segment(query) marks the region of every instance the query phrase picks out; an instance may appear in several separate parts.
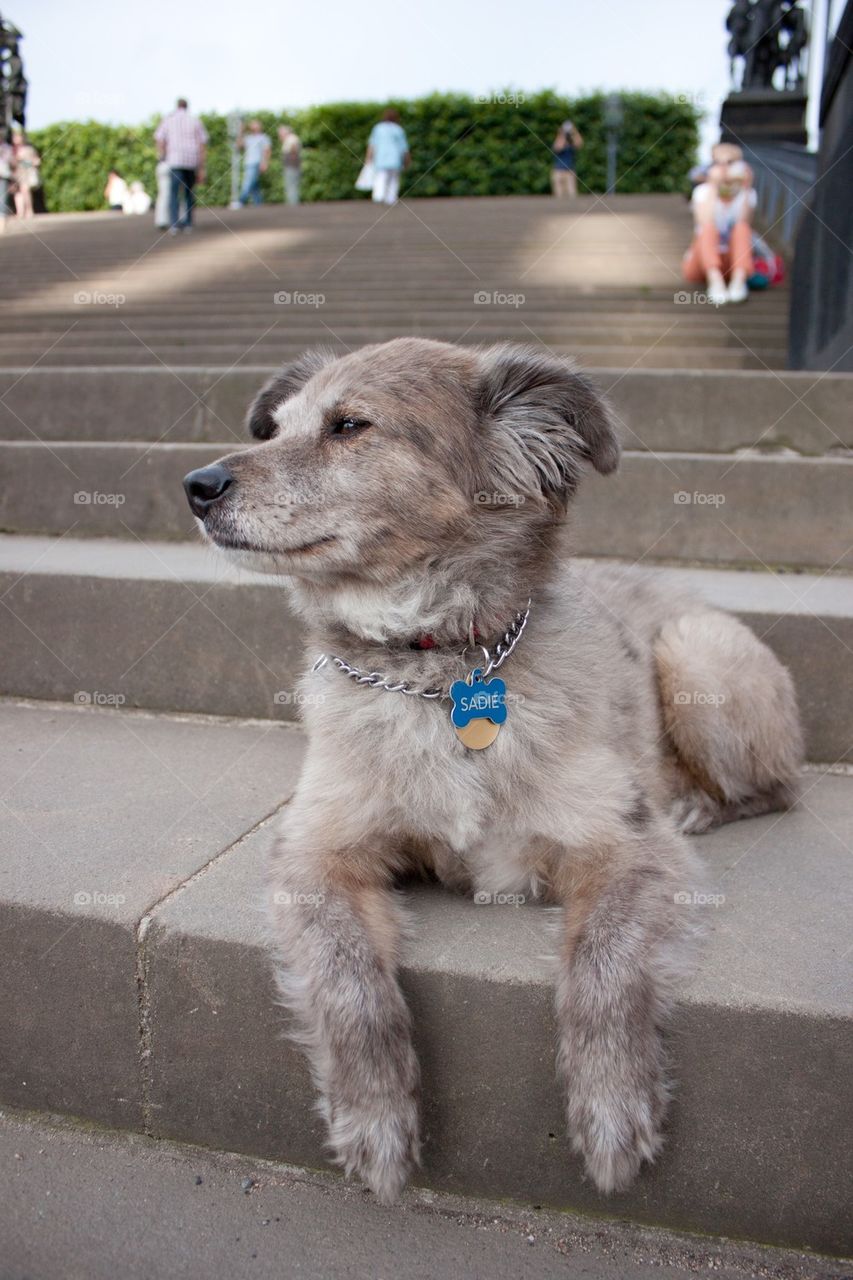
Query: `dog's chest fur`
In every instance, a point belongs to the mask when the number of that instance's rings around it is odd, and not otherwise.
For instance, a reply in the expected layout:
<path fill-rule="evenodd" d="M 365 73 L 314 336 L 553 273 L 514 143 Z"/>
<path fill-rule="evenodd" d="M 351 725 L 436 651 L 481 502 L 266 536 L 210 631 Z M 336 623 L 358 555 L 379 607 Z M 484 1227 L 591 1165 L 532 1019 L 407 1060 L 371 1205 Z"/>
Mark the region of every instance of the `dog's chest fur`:
<path fill-rule="evenodd" d="M 491 747 L 471 752 L 458 740 L 450 720 L 450 704 L 357 685 L 330 665 L 305 677 L 303 684 L 305 716 L 311 741 L 328 780 L 333 774 L 346 794 L 347 826 L 366 840 L 379 831 L 404 845 L 411 840 L 431 853 L 427 860 L 445 878 L 460 877 L 489 892 L 528 890 L 532 880 L 545 873 L 541 850 L 575 840 L 581 844 L 632 803 L 632 783 L 601 727 L 598 710 L 587 705 L 580 710 L 568 692 L 556 696 L 544 670 L 531 670 L 523 659 L 506 665 L 510 715 Z"/>
<path fill-rule="evenodd" d="M 566 568 L 555 594 L 540 593 L 521 641 L 499 673 L 507 685 L 508 718 L 493 744 L 481 752 L 468 750 L 459 741 L 450 720 L 451 703 L 356 684 L 331 663 L 306 674 L 301 685 L 303 714 L 309 738 L 309 767 L 317 804 L 324 798 L 343 814 L 347 841 L 389 839 L 402 848 L 412 841 L 441 875 L 493 891 L 514 890 L 547 873 L 548 852 L 561 848 L 605 846 L 614 840 L 640 796 L 662 798 L 659 710 L 650 644 L 662 607 L 639 580 L 596 567 L 590 592 L 584 578 Z M 451 670 L 437 652 L 378 654 L 353 642 L 343 654 L 362 670 L 379 666 L 391 681 L 445 689 L 465 672 L 459 661 Z M 334 653 L 333 638 L 317 634 L 311 642 Z M 630 632 L 619 623 L 623 610 L 631 613 Z"/>
<path fill-rule="evenodd" d="M 508 730 L 502 730 L 496 742 L 484 752 L 469 752 L 457 738 L 450 720 L 450 704 L 356 685 L 336 670 L 329 669 L 313 674 L 306 683 L 311 692 L 309 733 L 322 741 L 324 757 L 345 772 L 354 813 L 360 817 L 359 826 L 375 826 L 439 840 L 461 853 L 472 845 L 495 822 L 502 769 L 508 768 L 513 745 L 501 740 Z"/>
<path fill-rule="evenodd" d="M 425 861 L 442 876 L 459 877 L 481 886 L 484 866 L 506 862 L 500 887 L 515 887 L 522 877 L 524 836 L 518 831 L 500 799 L 522 727 L 516 722 L 512 742 L 506 725 L 493 745 L 484 751 L 469 752 L 458 740 L 450 721 L 449 705 L 353 686 L 339 672 L 330 672 L 325 683 L 336 682 L 327 702 L 319 708 L 324 757 L 328 755 L 329 735 L 333 732 L 335 764 L 345 773 L 350 805 L 348 820 L 368 838 L 371 832 L 381 832 L 406 849 L 412 842 L 424 852 Z"/>

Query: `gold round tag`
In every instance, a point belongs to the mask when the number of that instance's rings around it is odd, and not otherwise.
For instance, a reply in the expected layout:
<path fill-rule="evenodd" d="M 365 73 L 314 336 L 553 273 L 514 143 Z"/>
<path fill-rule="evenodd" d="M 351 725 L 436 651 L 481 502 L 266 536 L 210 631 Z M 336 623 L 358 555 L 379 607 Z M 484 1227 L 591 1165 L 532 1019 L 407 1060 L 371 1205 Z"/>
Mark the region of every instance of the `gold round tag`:
<path fill-rule="evenodd" d="M 461 728 L 454 726 L 457 736 L 466 748 L 477 750 L 487 748 L 495 741 L 501 726 L 485 718 L 481 718 L 470 721 L 466 726 Z"/>

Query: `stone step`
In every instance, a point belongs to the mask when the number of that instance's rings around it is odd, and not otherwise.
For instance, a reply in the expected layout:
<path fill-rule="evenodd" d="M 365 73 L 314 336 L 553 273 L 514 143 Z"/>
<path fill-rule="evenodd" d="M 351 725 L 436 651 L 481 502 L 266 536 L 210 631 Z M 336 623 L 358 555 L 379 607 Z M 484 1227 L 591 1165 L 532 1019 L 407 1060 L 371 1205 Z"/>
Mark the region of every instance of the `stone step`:
<path fill-rule="evenodd" d="M 284 589 L 270 578 L 236 570 L 203 545 L 66 538 L 0 538 L 0 594 L 6 624 L 1 692 L 35 698 L 73 700 L 86 703 L 291 720 L 299 713 L 295 681 L 306 662 L 301 627 L 290 612 Z M 846 577 L 663 567 L 656 570 L 675 587 L 689 586 L 717 606 L 732 610 L 761 636 L 793 673 L 803 714 L 809 758 L 829 762 L 853 757 L 853 581 Z"/>
<path fill-rule="evenodd" d="M 447 269 L 431 254 L 418 255 L 416 246 L 407 246 L 406 272 L 380 273 L 388 252 L 363 253 L 331 269 L 328 252 L 312 260 L 303 252 L 277 270 L 231 273 L 217 283 L 212 275 L 192 272 L 184 289 L 177 291 L 164 259 L 150 277 L 127 275 L 126 264 L 80 264 L 83 278 L 76 281 L 49 268 L 41 275 L 18 271 L 14 282 L 27 290 L 21 299 L 6 280 L 0 294 L 0 315 L 9 320 L 18 312 L 26 320 L 62 311 L 79 320 L 88 315 L 114 316 L 117 308 L 145 311 L 198 308 L 206 301 L 233 304 L 239 312 L 244 304 L 270 304 L 278 291 L 321 292 L 327 301 L 355 305 L 360 297 L 395 307 L 402 302 L 430 312 L 440 300 L 477 304 L 478 308 L 514 309 L 515 305 L 596 312 L 627 309 L 641 315 L 663 312 L 686 317 L 693 315 L 726 316 L 726 323 L 746 323 L 749 317 L 783 318 L 790 293 L 784 286 L 767 291 L 751 291 L 747 305 L 716 310 L 699 287 L 685 286 L 675 271 L 667 271 L 650 283 L 610 280 L 598 287 L 591 278 L 584 286 L 538 273 L 530 277 L 516 262 L 504 261 L 490 253 L 478 261 L 479 272 L 463 272 L 452 264 Z M 477 296 L 483 291 L 516 297 L 481 300 Z M 221 246 L 205 245 L 214 260 Z"/>
<path fill-rule="evenodd" d="M 433 264 L 438 277 L 471 279 L 490 266 L 537 284 L 579 282 L 623 290 L 641 279 L 647 288 L 660 288 L 679 279 L 680 259 L 692 233 L 689 205 L 678 196 L 666 196 L 655 207 L 639 204 L 621 218 L 619 196 L 605 205 L 582 201 L 569 211 L 544 201 L 525 203 L 515 199 L 479 200 L 468 207 L 441 200 L 379 213 L 351 203 L 337 221 L 312 216 L 311 211 L 282 216 L 273 207 L 240 215 L 200 210 L 195 236 L 176 241 L 156 231 L 147 220 L 81 223 L 70 235 L 61 235 L 51 219 L 40 219 L 38 237 L 9 235 L 5 252 L 16 255 L 18 275 L 30 284 L 48 281 L 67 282 L 71 272 L 82 279 L 110 271 L 135 285 L 180 272 L 194 286 L 205 287 L 197 263 L 211 254 L 240 266 L 241 277 L 262 279 L 284 270 L 299 275 L 306 266 L 341 279 L 364 273 L 367 263 L 375 264 L 386 278 L 403 256 L 416 274 Z M 3 295 L 11 292 L 4 280 Z"/>
<path fill-rule="evenodd" d="M 51 364 L 67 368 L 97 364 L 143 367 L 159 362 L 167 367 L 185 364 L 219 364 L 230 369 L 258 362 L 273 364 L 294 359 L 311 344 L 302 339 L 289 343 L 282 339 L 262 343 L 229 345 L 198 344 L 190 337 L 178 347 L 144 345 L 135 339 L 108 348 L 101 344 L 72 349 L 60 342 L 50 348 Z M 601 367 L 673 370 L 763 370 L 784 367 L 784 346 L 738 345 L 735 341 L 731 347 L 708 348 L 704 346 L 670 347 L 641 342 L 639 346 L 591 345 L 573 342 L 551 344 L 550 349 L 555 355 L 572 358 L 585 369 Z M 6 370 L 29 358 L 35 363 L 45 352 L 45 344 L 37 342 L 28 352 L 0 352 L 0 370 Z M 532 339 L 529 330 L 523 326 L 515 332 L 504 327 L 499 338 L 526 343 Z M 321 344 L 342 355 L 348 350 L 331 333 L 324 331 Z M 459 341 L 465 334 L 455 325 L 451 325 L 441 338 L 450 341 Z M 400 336 L 399 328 L 373 335 L 373 340 L 384 340 Z"/>
<path fill-rule="evenodd" d="M 74 1275 L 91 1280 L 145 1280 L 176 1275 L 176 1259 L 193 1259 L 187 1275 L 281 1280 L 284 1271 L 303 1280 L 368 1280 L 395 1274 L 410 1280 L 519 1280 L 565 1280 L 569 1258 L 581 1255 L 585 1280 L 649 1280 L 663 1272 L 669 1280 L 692 1280 L 698 1272 L 712 1271 L 716 1280 L 741 1280 L 750 1275 L 800 1280 L 844 1280 L 850 1273 L 843 1260 L 548 1210 L 412 1188 L 390 1213 L 359 1188 L 332 1174 L 132 1133 L 111 1131 L 67 1118 L 28 1114 L 6 1106 L 0 1116 L 0 1192 L 4 1207 L 3 1251 L 10 1280 L 31 1275 L 53 1280 L 69 1276 L 68 1259 L 74 1260 Z M 104 1231 L 104 1190 L 121 1231 Z"/>
<path fill-rule="evenodd" d="M 0 1000 L 5 1052 L 0 1060 L 0 1101 L 32 1111 L 64 1112 L 115 1127 L 318 1168 L 324 1161 L 323 1137 L 302 1055 L 282 1038 L 283 1016 L 275 1009 L 263 936 L 264 860 L 271 833 L 266 817 L 279 809 L 293 787 L 301 737 L 287 726 L 147 715 L 125 711 L 7 704 L 1 706 L 4 859 L 0 903 Z M 853 833 L 853 779 L 810 772 L 799 810 L 731 825 L 697 841 L 710 866 L 714 902 L 689 904 L 709 925 L 698 973 L 683 987 L 671 1034 L 678 1081 L 664 1152 L 629 1192 L 604 1199 L 587 1182 L 565 1136 L 555 1069 L 551 985 L 552 917 L 537 905 L 482 905 L 432 889 L 408 889 L 414 928 L 404 950 L 401 979 L 411 1006 L 423 1075 L 424 1166 L 418 1181 L 435 1190 L 487 1196 L 838 1253 L 849 1250 L 850 1096 L 849 917 L 849 848 Z"/>
<path fill-rule="evenodd" d="M 709 355 L 734 349 L 732 335 L 714 326 L 699 323 L 672 325 L 665 317 L 640 323 L 607 317 L 546 320 L 517 316 L 511 319 L 495 316 L 488 317 L 445 311 L 432 317 L 410 312 L 399 315 L 364 315 L 357 320 L 335 318 L 330 327 L 320 316 L 307 313 L 274 328 L 276 315 L 225 324 L 198 325 L 192 318 L 185 325 L 164 317 L 162 323 L 128 324 L 128 329 L 78 325 L 70 333 L 67 326 L 30 333 L 15 332 L 2 337 L 9 360 L 27 351 L 51 346 L 55 338 L 61 340 L 61 349 L 67 353 L 101 347 L 103 356 L 140 346 L 159 353 L 189 348 L 203 351 L 230 348 L 276 347 L 284 340 L 290 345 L 317 346 L 332 339 L 345 348 L 393 339 L 402 333 L 445 342 L 466 330 L 468 341 L 487 344 L 507 340 L 530 342 L 530 328 L 534 327 L 538 343 L 551 347 L 585 350 L 598 346 L 610 348 L 642 343 L 669 351 L 704 349 Z M 757 350 L 784 345 L 784 328 L 773 325 L 751 333 L 751 348 Z"/>
<path fill-rule="evenodd" d="M 628 451 L 615 477 L 588 476 L 574 507 L 575 548 L 581 554 L 798 567 L 845 568 L 853 566 L 849 528 L 839 515 L 853 506 L 853 457 L 807 457 L 749 452 L 729 454 Z M 0 530 L 10 533 L 184 539 L 195 537 L 195 525 L 180 482 L 187 472 L 246 444 L 238 433 L 207 444 L 0 441 L 0 462 L 8 480 L 0 500 Z"/>
<path fill-rule="evenodd" d="M 470 341 L 509 337 L 546 343 L 593 366 L 754 369 L 781 367 L 785 361 L 788 297 L 785 288 L 754 295 L 746 307 L 714 309 L 681 281 L 680 257 L 691 236 L 690 208 L 680 196 L 583 198 L 569 209 L 543 198 L 412 201 L 389 211 L 350 201 L 333 208 L 199 211 L 197 235 L 176 239 L 158 234 L 147 220 L 40 221 L 40 237 L 8 235 L 0 246 L 0 333 L 4 334 L 2 365 L 50 363 L 255 363 L 281 359 L 287 342 L 362 341 L 414 331 Z M 274 295 L 322 294 L 323 305 L 274 304 Z"/>
<path fill-rule="evenodd" d="M 579 326 L 585 323 L 626 323 L 640 331 L 656 327 L 705 329 L 710 334 L 725 334 L 718 309 L 707 303 L 683 301 L 667 290 L 644 296 L 583 295 L 566 291 L 528 292 L 485 291 L 437 282 L 425 293 L 426 280 L 411 289 L 372 289 L 358 280 L 345 287 L 329 285 L 317 293 L 292 284 L 288 291 L 264 285 L 237 292 L 225 286 L 213 293 L 190 291 L 186 295 L 131 298 L 124 295 L 83 295 L 85 301 L 73 302 L 74 294 L 58 299 L 48 314 L 41 306 L 14 310 L 11 304 L 0 304 L 0 330 L 8 336 L 59 333 L 72 324 L 75 332 L 119 333 L 124 323 L 150 331 L 170 328 L 182 333 L 190 322 L 212 331 L 255 323 L 262 332 L 265 321 L 317 323 L 330 310 L 341 324 L 364 325 L 375 315 L 378 320 L 423 317 L 427 322 L 442 318 L 449 309 L 471 323 L 501 323 L 534 316 L 544 324 Z M 748 308 L 731 309 L 726 323 L 733 332 L 743 332 L 747 326 L 774 334 L 785 327 L 785 318 L 777 306 L 751 300 Z"/>
<path fill-rule="evenodd" d="M 689 302 L 670 291 L 642 297 L 587 296 L 553 291 L 543 296 L 494 290 L 492 303 L 479 302 L 480 291 L 425 281 L 413 291 L 375 291 L 356 280 L 345 289 L 327 285 L 307 290 L 291 283 L 290 290 L 255 288 L 248 294 L 234 294 L 225 287 L 215 295 L 193 293 L 176 298 L 170 296 L 129 299 L 127 295 L 95 292 L 91 301 L 73 303 L 74 294 L 58 298 L 48 313 L 42 308 L 0 304 L 0 331 L 6 337 L 58 334 L 73 327 L 74 333 L 120 334 L 124 324 L 135 330 L 173 329 L 181 332 L 196 324 L 206 330 L 241 329 L 253 322 L 260 334 L 268 324 L 314 323 L 332 316 L 341 324 L 364 325 L 376 320 L 396 322 L 403 333 L 407 324 L 445 319 L 449 311 L 470 324 L 503 324 L 523 320 L 535 330 L 541 325 L 579 327 L 587 320 L 600 327 L 609 323 L 629 325 L 639 333 L 660 327 L 673 331 L 697 329 L 712 335 L 778 334 L 787 328 L 784 312 L 757 302 L 731 313 L 722 327 L 717 309 L 703 301 Z"/>
<path fill-rule="evenodd" d="M 853 448 L 853 375 L 788 372 L 597 368 L 590 372 L 617 410 L 626 448 L 730 453 L 742 447 L 787 447 L 809 455 Z M 243 417 L 253 394 L 285 359 L 282 351 L 273 364 L 251 364 L 237 369 L 190 366 L 107 367 L 75 365 L 67 368 L 21 366 L 0 371 L 0 440 L 105 440 L 187 442 L 215 441 L 242 433 Z"/>
<path fill-rule="evenodd" d="M 98 296 L 76 303 L 73 289 L 48 312 L 22 298 L 20 305 L 0 302 L 0 332 L 54 332 L 75 321 L 75 326 L 110 330 L 130 314 L 142 324 L 195 321 L 207 327 L 227 327 L 232 317 L 240 323 L 270 315 L 272 306 L 288 307 L 288 314 L 310 313 L 333 305 L 338 316 L 358 320 L 367 306 L 378 314 L 434 316 L 451 307 L 474 318 L 523 310 L 550 319 L 616 318 L 640 325 L 662 321 L 715 327 L 720 314 L 710 305 L 675 298 L 673 290 L 657 289 L 638 295 L 637 291 L 584 293 L 527 286 L 523 294 L 494 286 L 481 301 L 481 290 L 459 285 L 458 280 L 444 281 L 430 273 L 428 280 L 389 287 L 366 278 L 346 284 L 325 282 L 319 297 L 291 282 L 290 291 L 257 284 L 249 288 L 226 282 L 216 289 L 194 289 L 181 296 L 147 294 L 141 297 L 114 296 L 112 302 Z M 734 329 L 748 324 L 777 329 L 785 326 L 785 317 L 770 295 L 752 294 L 748 309 L 733 309 L 727 315 L 727 323 Z M 283 292 L 285 296 L 278 304 L 275 297 Z M 227 306 L 227 314 L 213 309 Z"/>

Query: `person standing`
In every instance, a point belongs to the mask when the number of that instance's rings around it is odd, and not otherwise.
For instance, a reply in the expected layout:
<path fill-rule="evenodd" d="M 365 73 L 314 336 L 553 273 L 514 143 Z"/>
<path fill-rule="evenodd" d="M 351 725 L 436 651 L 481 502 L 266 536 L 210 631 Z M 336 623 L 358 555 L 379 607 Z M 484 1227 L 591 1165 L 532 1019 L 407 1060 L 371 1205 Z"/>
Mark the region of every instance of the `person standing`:
<path fill-rule="evenodd" d="M 552 144 L 553 164 L 551 174 L 552 194 L 559 198 L 573 197 L 577 195 L 576 160 L 576 153 L 584 144 L 581 134 L 570 120 L 566 120 L 561 125 Z"/>
<path fill-rule="evenodd" d="M 27 219 L 33 216 L 33 192 L 40 184 L 39 170 L 41 160 L 37 150 L 27 141 L 23 131 L 15 130 L 12 136 L 14 196 L 17 217 Z"/>
<path fill-rule="evenodd" d="M 260 183 L 260 175 L 267 171 L 271 154 L 271 142 L 258 119 L 250 121 L 248 135 L 241 133 L 238 139 L 238 146 L 242 148 L 244 157 L 244 174 L 243 185 L 239 198 L 240 204 L 244 206 L 251 200 L 256 204 L 262 203 L 262 195 Z"/>
<path fill-rule="evenodd" d="M 406 135 L 400 123 L 399 112 L 390 108 L 384 112 L 382 120 L 375 125 L 370 135 L 365 161 L 374 166 L 375 174 L 372 196 L 373 201 L 392 205 L 397 202 L 401 171 L 409 166 L 411 159 Z"/>
<path fill-rule="evenodd" d="M 157 193 L 155 207 L 155 228 L 162 230 L 168 229 L 170 223 L 171 199 L 171 170 L 165 159 L 160 159 L 156 167 Z"/>
<path fill-rule="evenodd" d="M 14 154 L 12 146 L 0 136 L 0 232 L 5 231 L 8 208 L 8 196 L 10 182 L 12 178 Z"/>
<path fill-rule="evenodd" d="M 281 125 L 278 130 L 278 134 L 281 146 L 285 196 L 288 205 L 296 205 L 300 203 L 301 167 L 301 141 L 293 129 L 287 125 Z"/>
<path fill-rule="evenodd" d="M 194 188 L 197 182 L 203 184 L 205 177 L 205 158 L 208 136 L 202 123 L 189 112 L 187 100 L 182 98 L 177 101 L 176 109 L 163 119 L 154 134 L 160 157 L 169 165 L 171 186 L 170 195 L 170 234 L 176 235 L 180 229 L 189 232 L 192 226 L 192 214 L 195 201 Z M 184 216 L 180 217 L 181 197 L 184 205 Z"/>

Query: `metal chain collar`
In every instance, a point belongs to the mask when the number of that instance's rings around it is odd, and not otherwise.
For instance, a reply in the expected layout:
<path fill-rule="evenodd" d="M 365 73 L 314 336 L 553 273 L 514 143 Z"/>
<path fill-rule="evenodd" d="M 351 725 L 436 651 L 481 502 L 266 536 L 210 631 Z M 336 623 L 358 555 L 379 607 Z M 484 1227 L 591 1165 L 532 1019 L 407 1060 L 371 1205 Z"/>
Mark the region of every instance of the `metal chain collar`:
<path fill-rule="evenodd" d="M 329 661 L 359 685 L 431 700 L 449 700 L 450 692 L 439 689 L 419 689 L 404 681 L 393 683 L 380 672 L 365 672 L 355 667 L 339 656 L 320 654 L 312 667 L 312 672 L 320 671 Z M 528 600 L 526 608 L 518 612 L 501 639 L 496 643 L 493 654 L 486 646 L 480 646 L 487 662 L 480 678 L 485 681 L 493 671 L 497 670 L 512 653 L 519 641 L 527 624 L 532 602 Z M 463 652 L 463 656 L 472 647 L 469 643 Z M 468 673 L 469 684 L 473 673 Z"/>

